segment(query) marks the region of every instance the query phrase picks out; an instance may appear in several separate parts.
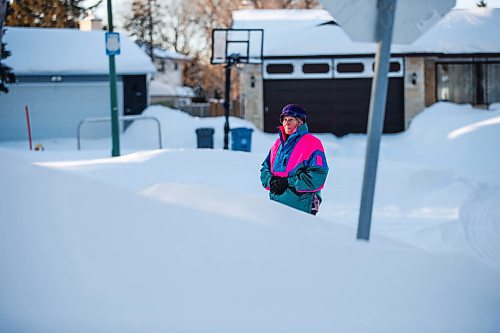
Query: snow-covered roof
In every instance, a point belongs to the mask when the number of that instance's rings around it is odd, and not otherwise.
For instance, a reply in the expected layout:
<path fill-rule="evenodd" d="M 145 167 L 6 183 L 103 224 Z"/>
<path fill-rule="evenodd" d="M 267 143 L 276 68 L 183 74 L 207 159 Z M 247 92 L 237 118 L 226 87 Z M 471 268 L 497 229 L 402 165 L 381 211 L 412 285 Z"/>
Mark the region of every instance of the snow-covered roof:
<path fill-rule="evenodd" d="M 4 39 L 7 44 L 7 49 L 13 53 L 5 62 L 11 67 L 17 75 L 47 75 L 54 74 L 77 75 L 92 75 L 107 74 L 109 70 L 109 62 L 105 47 L 105 31 L 82 31 L 75 29 L 33 28 L 7 27 Z M 120 34 L 120 43 L 121 53 L 115 57 L 117 74 L 131 74 L 154 73 L 156 69 L 147 55 L 124 34 Z"/>
<path fill-rule="evenodd" d="M 375 54 L 375 44 L 352 42 L 343 29 L 334 22 L 334 18 L 325 10 L 316 10 L 286 9 L 284 10 L 242 10 L 233 12 L 233 28 L 244 29 L 252 28 L 259 29 L 264 29 L 264 57 L 283 56 L 309 56 L 330 55 Z M 500 53 L 500 35 L 497 31 L 500 24 L 500 8 L 476 8 L 472 9 L 453 9 L 439 22 L 425 33 L 411 45 L 392 45 L 392 53 L 401 54 L 430 53 L 460 54 L 481 53 Z"/>

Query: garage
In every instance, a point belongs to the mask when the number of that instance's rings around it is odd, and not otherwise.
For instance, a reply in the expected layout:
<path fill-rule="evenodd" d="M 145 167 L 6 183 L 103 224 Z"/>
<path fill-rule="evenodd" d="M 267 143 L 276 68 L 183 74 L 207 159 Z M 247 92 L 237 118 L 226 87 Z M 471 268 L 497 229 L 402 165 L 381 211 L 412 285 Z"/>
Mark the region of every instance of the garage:
<path fill-rule="evenodd" d="M 76 138 L 80 122 L 88 118 L 110 117 L 111 109 L 109 74 L 109 61 L 104 48 L 104 31 L 82 31 L 74 29 L 30 28 L 9 27 L 5 36 L 8 48 L 13 53 L 6 61 L 17 76 L 18 82 L 9 86 L 9 94 L 0 94 L 0 141 L 9 141 L 24 140 L 28 139 L 25 106 L 29 109 L 33 140 L 56 138 Z M 148 56 L 134 43 L 125 36 L 121 37 L 121 54 L 116 56 L 117 104 L 119 116 L 134 115 L 142 113 L 149 103 L 148 87 L 151 76 L 155 73 L 155 68 Z M 110 123 L 84 125 L 85 137 L 90 138 L 109 136 Z"/>
<path fill-rule="evenodd" d="M 308 121 L 311 132 L 324 133 L 330 132 L 340 136 L 349 133 L 366 133 L 376 44 L 352 41 L 327 11 L 321 9 L 313 10 L 241 10 L 233 12 L 233 29 L 260 29 L 264 30 L 262 54 L 254 51 L 241 69 L 240 86 L 240 103 L 244 111 L 244 117 L 260 129 L 273 133 L 278 123 L 278 114 L 283 105 L 294 102 L 303 105 L 311 115 Z M 489 32 L 497 31 L 500 23 L 500 10 L 493 8 L 476 8 L 472 9 L 453 9 L 435 25 L 410 45 L 392 44 L 387 101 L 385 114 L 384 133 L 395 133 L 403 131 L 409 127 L 413 119 L 425 108 L 437 102 L 469 103 L 482 110 L 499 101 L 500 51 L 497 34 Z M 255 42 L 248 50 L 256 49 Z"/>
<path fill-rule="evenodd" d="M 264 61 L 263 89 L 264 97 L 264 131 L 269 132 L 274 132 L 278 123 L 279 115 L 282 107 L 287 104 L 294 103 L 304 106 L 309 113 L 308 124 L 311 132 L 329 132 L 339 136 L 351 133 L 366 133 L 367 128 L 372 79 L 374 75 L 373 68 L 373 58 L 326 58 L 324 59 L 277 59 Z M 390 76 L 384 128 L 384 133 L 396 133 L 404 130 L 404 97 L 403 60 L 399 58 L 392 58 L 390 68 Z"/>
<path fill-rule="evenodd" d="M 26 119 L 24 109 L 28 105 L 33 139 L 41 139 L 61 137 L 76 137 L 78 124 L 84 119 L 90 117 L 104 117 L 110 114 L 109 106 L 110 102 L 109 91 L 109 84 L 106 77 L 99 81 L 96 77 L 94 81 L 73 83 L 41 82 L 43 78 L 21 78 L 19 83 L 10 89 L 10 94 L 1 96 L 0 100 L 2 104 L 1 111 L 1 118 L 2 130 L 0 134 L 0 140 L 4 141 L 8 140 L 27 139 Z M 123 84 L 119 81 L 117 85 L 119 108 L 123 109 Z"/>

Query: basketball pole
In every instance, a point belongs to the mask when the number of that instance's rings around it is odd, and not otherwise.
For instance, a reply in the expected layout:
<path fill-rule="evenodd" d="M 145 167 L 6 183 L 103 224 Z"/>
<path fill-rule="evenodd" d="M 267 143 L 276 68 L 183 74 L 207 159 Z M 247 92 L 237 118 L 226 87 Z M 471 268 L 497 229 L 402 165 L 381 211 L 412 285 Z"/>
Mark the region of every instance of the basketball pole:
<path fill-rule="evenodd" d="M 225 114 L 224 137 L 224 149 L 228 151 L 229 135 L 230 128 L 229 123 L 230 108 L 231 84 L 231 70 L 232 66 L 240 61 L 241 57 L 238 55 L 228 55 L 225 70 L 225 97 L 224 104 Z"/>
<path fill-rule="evenodd" d="M 225 117 L 223 150 L 229 150 L 229 134 L 230 130 L 229 119 L 231 104 L 231 70 L 234 64 L 250 62 L 250 43 L 253 33 L 261 38 L 253 37 L 260 41 L 260 56 L 253 56 L 254 59 L 262 60 L 263 40 L 263 29 L 214 29 L 212 32 L 212 47 L 211 64 L 225 64 L 225 94 L 224 103 Z M 230 33 L 238 33 L 238 35 L 229 39 Z"/>
<path fill-rule="evenodd" d="M 224 104 L 225 114 L 224 137 L 224 150 L 228 150 L 229 132 L 230 128 L 229 125 L 230 103 L 230 98 L 231 76 L 231 71 L 232 63 L 229 57 L 227 64 L 226 62 L 225 71 L 225 95 Z"/>

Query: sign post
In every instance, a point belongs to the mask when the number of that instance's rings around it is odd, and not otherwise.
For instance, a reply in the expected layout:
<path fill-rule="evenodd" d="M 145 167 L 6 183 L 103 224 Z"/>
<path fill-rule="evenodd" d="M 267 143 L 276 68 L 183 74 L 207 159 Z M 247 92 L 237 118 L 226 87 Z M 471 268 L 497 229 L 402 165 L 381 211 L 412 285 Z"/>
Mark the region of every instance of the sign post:
<path fill-rule="evenodd" d="M 357 238 L 368 241 L 370 234 L 379 151 L 384 122 L 387 93 L 391 42 L 410 44 L 444 16 L 455 4 L 455 0 L 320 0 L 321 4 L 329 11 L 340 26 L 352 40 L 360 42 L 376 42 L 375 69 L 375 76 L 372 83 L 369 112 L 367 141 L 364 174 L 357 234 Z"/>
<path fill-rule="evenodd" d="M 107 0 L 108 22 L 108 33 L 106 33 L 106 52 L 109 58 L 109 76 L 110 88 L 111 110 L 111 120 L 112 142 L 112 157 L 120 156 L 119 129 L 118 110 L 117 103 L 116 80 L 115 59 L 115 55 L 120 54 L 119 34 L 113 32 L 113 24 L 111 0 Z"/>
<path fill-rule="evenodd" d="M 378 17 L 376 28 L 377 47 L 375 61 L 375 76 L 372 85 L 369 110 L 368 133 L 364 172 L 362 192 L 357 234 L 357 239 L 369 240 L 377 169 L 379 150 L 384 121 L 387 95 L 389 60 L 395 10 L 397 0 L 379 0 Z"/>

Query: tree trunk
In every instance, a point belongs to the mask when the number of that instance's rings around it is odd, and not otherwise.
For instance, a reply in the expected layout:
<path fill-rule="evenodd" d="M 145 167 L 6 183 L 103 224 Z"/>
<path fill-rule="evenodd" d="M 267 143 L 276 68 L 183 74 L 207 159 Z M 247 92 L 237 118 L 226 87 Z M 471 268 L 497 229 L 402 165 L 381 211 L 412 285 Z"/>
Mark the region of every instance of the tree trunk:
<path fill-rule="evenodd" d="M 5 22 L 6 16 L 6 14 L 7 0 L 0 0 L 0 54 L 2 50 L 1 44 L 3 39 L 3 27 Z"/>

